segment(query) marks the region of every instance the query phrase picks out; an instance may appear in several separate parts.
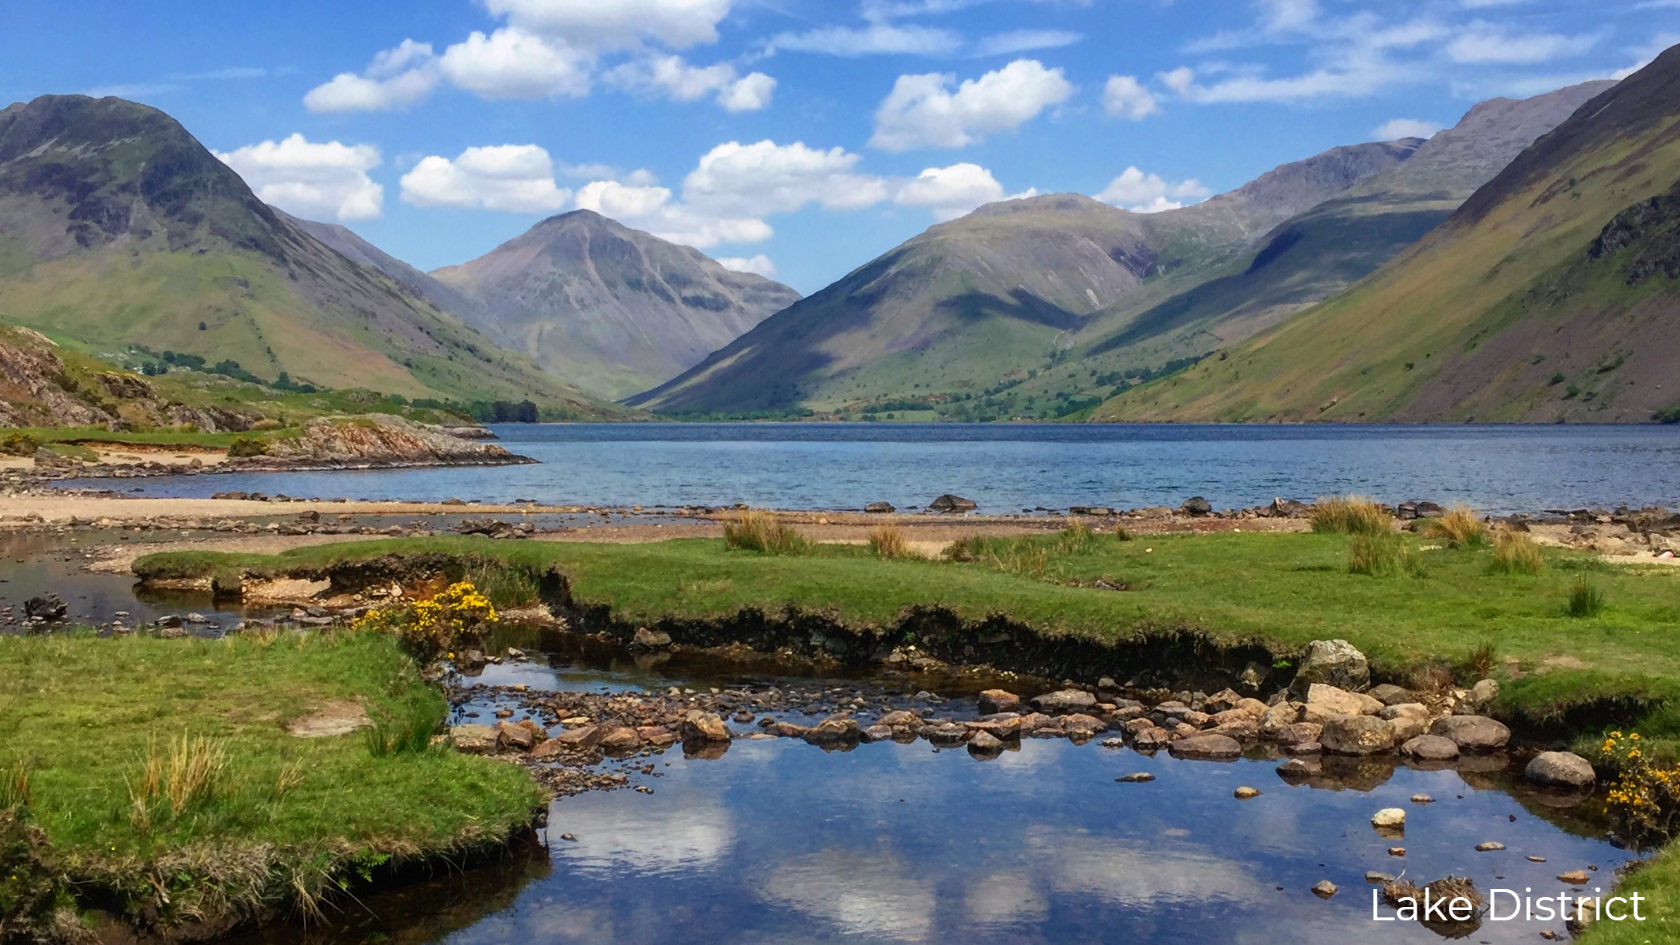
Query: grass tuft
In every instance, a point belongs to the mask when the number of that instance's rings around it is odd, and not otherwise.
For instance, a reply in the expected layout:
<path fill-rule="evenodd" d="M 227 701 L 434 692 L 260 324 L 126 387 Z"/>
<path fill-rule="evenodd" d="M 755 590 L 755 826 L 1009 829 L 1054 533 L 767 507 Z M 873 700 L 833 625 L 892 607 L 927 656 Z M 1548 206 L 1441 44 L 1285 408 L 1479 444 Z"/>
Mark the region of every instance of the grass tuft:
<path fill-rule="evenodd" d="M 1477 681 L 1490 678 L 1497 663 L 1497 645 L 1491 641 L 1486 641 L 1472 648 L 1467 655 L 1466 663 L 1473 677 Z"/>
<path fill-rule="evenodd" d="M 1571 588 L 1566 609 L 1567 614 L 1574 618 L 1589 618 L 1597 616 L 1605 610 L 1606 602 L 1603 591 L 1584 577 L 1579 577 Z"/>
<path fill-rule="evenodd" d="M 869 536 L 869 547 L 875 556 L 885 560 L 900 559 L 910 556 L 910 550 L 902 529 L 889 525 L 873 529 Z"/>
<path fill-rule="evenodd" d="M 21 758 L 15 760 L 11 765 L 0 777 L 0 811 L 11 811 L 30 806 L 30 770 L 27 762 Z"/>
<path fill-rule="evenodd" d="M 1424 527 L 1424 533 L 1430 537 L 1441 539 L 1451 548 L 1473 548 L 1488 544 L 1488 526 L 1478 518 L 1472 510 L 1464 506 L 1455 506 L 1440 518 L 1428 520 Z"/>
<path fill-rule="evenodd" d="M 1351 536 L 1348 552 L 1348 569 L 1349 573 L 1380 577 L 1392 577 L 1407 574 L 1417 577 L 1422 577 L 1421 563 L 1411 549 L 1405 537 L 1396 533 L 1391 532 L 1384 534 L 1369 534 L 1357 533 Z"/>
<path fill-rule="evenodd" d="M 1091 527 L 1079 517 L 1069 517 L 1065 527 L 1057 534 L 1057 551 L 1064 555 L 1074 555 L 1083 554 L 1090 549 L 1095 540 L 1095 534 Z"/>
<path fill-rule="evenodd" d="M 1314 505 L 1308 515 L 1313 532 L 1358 535 L 1378 535 L 1393 531 L 1392 520 L 1386 509 L 1370 499 L 1358 496 L 1336 496 L 1321 497 Z"/>
<path fill-rule="evenodd" d="M 442 706 L 421 704 L 406 708 L 390 718 L 379 718 L 369 727 L 363 730 L 365 742 L 371 757 L 386 758 L 406 754 L 420 754 L 432 749 L 432 738 L 441 722 Z"/>
<path fill-rule="evenodd" d="M 725 548 L 777 555 L 801 555 L 810 552 L 810 543 L 800 532 L 776 518 L 773 514 L 761 511 L 748 511 L 742 513 L 736 522 L 724 524 Z"/>
<path fill-rule="evenodd" d="M 1539 545 L 1526 533 L 1507 529 L 1499 532 L 1495 537 L 1492 570 L 1497 573 L 1539 576 L 1544 569 L 1544 561 Z"/>

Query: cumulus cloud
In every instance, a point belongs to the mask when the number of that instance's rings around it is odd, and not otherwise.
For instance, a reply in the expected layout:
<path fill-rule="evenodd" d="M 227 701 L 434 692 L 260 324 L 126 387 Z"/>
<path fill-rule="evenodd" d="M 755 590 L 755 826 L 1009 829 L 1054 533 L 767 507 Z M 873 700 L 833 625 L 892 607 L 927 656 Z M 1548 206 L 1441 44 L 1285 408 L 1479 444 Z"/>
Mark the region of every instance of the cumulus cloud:
<path fill-rule="evenodd" d="M 947 74 L 902 75 L 878 110 L 871 146 L 887 151 L 902 151 L 925 147 L 963 147 L 996 132 L 1012 130 L 1072 96 L 1074 88 L 1061 69 L 1048 69 L 1036 60 L 1016 60 L 1003 68 L 963 82 L 952 91 L 955 76 Z"/>
<path fill-rule="evenodd" d="M 378 149 L 367 144 L 348 146 L 336 141 L 314 144 L 298 133 L 278 142 L 266 141 L 227 153 L 214 152 L 216 157 L 234 169 L 263 201 L 295 215 L 313 220 L 332 219 L 347 221 L 375 219 L 382 215 L 383 187 L 372 181 L 367 172 L 382 163 Z"/>
<path fill-rule="evenodd" d="M 631 185 L 615 181 L 597 181 L 580 188 L 577 195 L 577 206 L 604 215 L 634 228 L 645 230 L 668 241 L 704 249 L 722 243 L 744 244 L 761 242 L 773 236 L 773 229 L 763 219 L 730 216 L 706 212 L 674 199 L 672 191 L 665 187 Z"/>
<path fill-rule="evenodd" d="M 632 47 L 646 37 L 679 49 L 718 41 L 717 25 L 729 14 L 733 0 L 485 0 L 485 6 L 493 15 L 504 16 L 516 26 L 563 38 L 569 43 L 582 48 L 607 49 Z"/>
<path fill-rule="evenodd" d="M 1443 126 L 1436 123 L 1417 119 L 1403 118 L 1395 118 L 1379 126 L 1373 133 L 1376 141 L 1390 141 L 1412 137 L 1428 139 L 1441 131 Z"/>
<path fill-rule="evenodd" d="M 1156 174 L 1146 173 L 1134 166 L 1129 166 L 1120 175 L 1113 179 L 1103 191 L 1096 195 L 1096 199 L 1139 213 L 1151 213 L 1181 208 L 1188 202 L 1196 202 L 1210 195 L 1211 191 L 1194 178 L 1175 183 L 1168 182 Z"/>
<path fill-rule="evenodd" d="M 1080 33 L 1064 30 L 1042 29 L 1022 29 L 992 35 L 981 39 L 975 48 L 976 54 L 982 56 L 1007 55 L 1030 51 L 1065 47 L 1081 42 L 1084 37 Z"/>
<path fill-rule="evenodd" d="M 449 47 L 439 59 L 439 67 L 453 85 L 488 99 L 534 99 L 559 96 L 582 97 L 590 92 L 592 58 L 559 42 L 513 28 L 503 28 L 489 35 L 475 31 L 463 42 Z"/>
<path fill-rule="evenodd" d="M 1557 33 L 1528 33 L 1516 32 L 1502 26 L 1477 20 L 1446 45 L 1448 58 L 1460 63 L 1531 64 L 1578 56 L 1590 51 L 1601 40 L 1601 34 L 1566 35 Z"/>
<path fill-rule="evenodd" d="M 907 206 L 925 207 L 931 210 L 935 218 L 942 222 L 958 218 L 983 205 L 1005 199 L 1005 190 L 988 169 L 972 163 L 960 163 L 949 167 L 925 169 L 915 178 L 903 184 L 894 195 L 895 202 Z"/>
<path fill-rule="evenodd" d="M 731 257 L 719 257 L 716 261 L 727 269 L 738 272 L 754 274 L 770 279 L 775 279 L 777 275 L 777 270 L 772 260 L 763 253 L 749 258 Z"/>
<path fill-rule="evenodd" d="M 561 210 L 573 196 L 571 192 L 555 184 L 553 163 L 546 149 L 535 145 L 504 145 L 468 149 L 452 160 L 439 156 L 427 156 L 401 179 L 402 196 L 405 201 L 420 207 L 476 208 L 519 213 L 549 213 Z"/>
<path fill-rule="evenodd" d="M 860 157 L 837 147 L 826 151 L 809 147 L 800 141 L 785 146 L 766 139 L 753 144 L 725 143 L 708 152 L 683 182 L 684 199 L 690 203 L 719 212 L 759 217 L 775 213 L 790 213 L 814 203 L 835 210 L 857 209 L 881 202 L 887 195 L 887 186 L 880 178 L 854 173 Z"/>
<path fill-rule="evenodd" d="M 1104 89 L 1103 102 L 1105 110 L 1111 117 L 1122 117 L 1136 122 L 1160 111 L 1156 97 L 1142 86 L 1134 76 L 1115 75 L 1109 78 Z"/>
<path fill-rule="evenodd" d="M 304 101 L 309 110 L 323 113 L 388 110 L 412 105 L 426 98 L 438 84 L 439 76 L 435 66 L 435 55 L 431 45 L 406 39 L 396 47 L 378 53 L 364 75 L 348 72 L 340 74 L 306 94 Z"/>
<path fill-rule="evenodd" d="M 722 107 L 731 112 L 755 111 L 769 106 L 777 81 L 764 73 L 755 72 L 743 77 L 728 62 L 706 67 L 693 66 L 677 55 L 652 57 L 624 63 L 607 72 L 604 77 L 609 83 L 646 94 L 657 95 L 684 102 L 711 97 Z"/>

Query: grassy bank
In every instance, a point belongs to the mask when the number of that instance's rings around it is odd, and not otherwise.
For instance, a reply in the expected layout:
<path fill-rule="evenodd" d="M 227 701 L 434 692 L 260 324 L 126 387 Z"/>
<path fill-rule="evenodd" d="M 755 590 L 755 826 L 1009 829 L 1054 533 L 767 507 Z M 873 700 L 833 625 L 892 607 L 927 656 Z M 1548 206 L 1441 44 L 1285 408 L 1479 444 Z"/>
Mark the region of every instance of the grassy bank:
<path fill-rule="evenodd" d="M 195 640 L 0 637 L 0 763 L 7 785 L 48 844 L 40 864 L 7 862 L 10 872 L 50 872 L 67 879 L 81 905 L 96 904 L 140 924 L 187 922 L 310 908 L 323 893 L 405 858 L 455 856 L 502 841 L 529 820 L 539 793 L 523 769 L 440 749 L 394 753 L 376 750 L 366 732 L 304 740 L 287 733 L 286 723 L 327 709 L 353 713 L 357 707 L 386 730 L 439 725 L 447 708 L 440 692 L 423 682 L 413 661 L 388 636 L 342 633 L 203 641 Z"/>

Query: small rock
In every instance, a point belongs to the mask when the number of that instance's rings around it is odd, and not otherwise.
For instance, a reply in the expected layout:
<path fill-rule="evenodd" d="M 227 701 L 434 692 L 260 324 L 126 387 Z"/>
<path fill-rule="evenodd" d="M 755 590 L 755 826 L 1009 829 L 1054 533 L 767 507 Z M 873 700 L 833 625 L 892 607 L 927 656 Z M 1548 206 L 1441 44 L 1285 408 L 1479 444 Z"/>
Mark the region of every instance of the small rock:
<path fill-rule="evenodd" d="M 1258 789 L 1247 786 L 1243 786 L 1237 788 L 1234 792 L 1234 797 L 1239 800 L 1246 800 L 1261 796 L 1262 792 Z"/>
<path fill-rule="evenodd" d="M 1091 693 L 1074 689 L 1066 689 L 1034 697 L 1031 701 L 1039 710 L 1047 712 L 1068 712 L 1091 708 L 1097 704 L 1097 697 Z"/>
<path fill-rule="evenodd" d="M 1385 886 L 1389 883 L 1393 882 L 1397 878 L 1391 874 L 1373 870 L 1365 873 L 1365 880 L 1369 885 Z"/>
<path fill-rule="evenodd" d="M 1002 741 L 990 733 L 983 731 L 978 731 L 969 740 L 967 746 L 969 753 L 977 755 L 994 755 L 1002 751 L 1004 746 Z"/>
<path fill-rule="evenodd" d="M 1451 739 L 1436 735 L 1421 735 L 1406 741 L 1400 748 L 1401 753 L 1408 757 L 1429 761 L 1448 761 L 1457 758 L 1459 754 L 1458 745 Z"/>
<path fill-rule="evenodd" d="M 978 694 L 978 709 L 981 714 L 988 715 L 1015 711 L 1021 706 L 1021 700 L 1018 695 L 1001 689 L 989 689 Z"/>
<path fill-rule="evenodd" d="M 1585 885 L 1591 881 L 1590 874 L 1584 870 L 1576 870 L 1561 874 L 1556 878 L 1561 882 L 1574 885 Z"/>
<path fill-rule="evenodd" d="M 865 512 L 872 514 L 890 514 L 896 512 L 896 508 L 888 502 L 880 501 L 869 503 L 865 508 Z"/>
<path fill-rule="evenodd" d="M 1242 751 L 1240 743 L 1230 737 L 1217 734 L 1208 733 L 1193 735 L 1173 741 L 1168 748 L 1172 756 L 1189 759 L 1234 759 L 1240 756 Z"/>
<path fill-rule="evenodd" d="M 1372 819 L 1371 824 L 1378 829 L 1395 829 L 1402 828 L 1406 821 L 1406 813 L 1403 809 L 1395 808 L 1387 808 L 1379 811 Z"/>
<path fill-rule="evenodd" d="M 969 499 L 951 494 L 944 494 L 935 499 L 928 507 L 933 511 L 943 513 L 952 513 L 972 511 L 977 509 L 977 503 Z"/>
<path fill-rule="evenodd" d="M 683 742 L 712 743 L 728 742 L 732 737 L 728 728 L 719 716 L 695 708 L 687 712 L 682 721 L 681 732 Z"/>
<path fill-rule="evenodd" d="M 1335 884 L 1328 880 L 1323 880 L 1311 887 L 1312 893 L 1322 899 L 1328 900 L 1337 894 L 1338 888 Z"/>
<path fill-rule="evenodd" d="M 631 647 L 636 649 L 651 650 L 660 650 L 669 648 L 672 644 L 672 639 L 669 634 L 663 631 L 652 630 L 645 627 L 639 627 L 635 632 L 631 641 Z"/>
<path fill-rule="evenodd" d="M 1476 845 L 1474 848 L 1476 852 L 1498 852 L 1506 849 L 1505 844 L 1494 841 L 1488 841 Z"/>
<path fill-rule="evenodd" d="M 1409 801 L 1414 804 L 1423 805 L 1431 804 L 1435 802 L 1433 797 L 1427 794 L 1414 794 Z"/>
<path fill-rule="evenodd" d="M 1188 515 L 1200 517 L 1211 514 L 1213 509 L 1210 503 L 1203 497 L 1197 496 L 1186 500 L 1181 507 L 1181 511 Z"/>
<path fill-rule="evenodd" d="M 1357 755 L 1368 755 L 1390 750 L 1394 743 L 1394 728 L 1392 723 L 1370 716 L 1360 715 L 1333 718 L 1325 724 L 1319 740 L 1326 750 L 1336 754 Z"/>
<path fill-rule="evenodd" d="M 1117 783 L 1147 783 L 1156 780 L 1156 776 L 1147 772 L 1137 772 L 1116 778 Z"/>
<path fill-rule="evenodd" d="M 1472 715 L 1456 715 L 1438 720 L 1431 728 L 1431 734 L 1450 739 L 1463 751 L 1482 752 L 1503 748 L 1509 741 L 1511 733 L 1506 726 L 1490 718 Z"/>
<path fill-rule="evenodd" d="M 1579 789 L 1592 785 L 1597 778 L 1591 763 L 1581 756 L 1568 752 L 1551 751 L 1538 755 L 1525 767 L 1525 777 L 1532 782 L 1548 786 Z"/>
<path fill-rule="evenodd" d="M 1402 847 L 1390 847 L 1387 852 L 1392 857 L 1404 857 L 1408 854 L 1406 848 Z"/>
<path fill-rule="evenodd" d="M 1543 863 L 1547 862 L 1546 858 L 1534 855 L 1530 855 L 1525 858 L 1530 862 L 1537 863 Z"/>

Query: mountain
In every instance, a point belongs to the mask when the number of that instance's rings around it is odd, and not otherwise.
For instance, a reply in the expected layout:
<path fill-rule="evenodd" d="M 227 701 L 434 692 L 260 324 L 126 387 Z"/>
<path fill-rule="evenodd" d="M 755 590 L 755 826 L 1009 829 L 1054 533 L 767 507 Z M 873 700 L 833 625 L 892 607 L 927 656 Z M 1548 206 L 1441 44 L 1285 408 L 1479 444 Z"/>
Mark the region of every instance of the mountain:
<path fill-rule="evenodd" d="M 810 406 L 826 409 L 902 398 L 957 397 L 1042 364 L 1055 353 L 1058 339 L 1081 328 L 1092 314 L 1154 282 L 1191 285 L 1243 255 L 1278 224 L 1409 158 L 1423 142 L 1412 140 L 1338 148 L 1276 169 L 1243 187 L 1188 208 L 1148 215 L 1124 211 L 1078 195 L 1053 195 L 992 204 L 956 221 L 936 226 L 814 295 L 778 313 L 671 382 L 626 402 L 674 413 L 778 411 Z"/>
<path fill-rule="evenodd" d="M 619 413 L 544 374 L 526 358 L 498 350 L 489 339 L 381 274 L 328 246 L 301 225 L 260 202 L 239 177 L 162 111 L 114 98 L 47 96 L 0 110 L 0 319 L 110 352 L 136 347 L 199 356 L 212 363 L 232 361 L 250 375 L 337 388 L 365 388 L 412 397 L 462 400 L 531 399 L 562 415 L 603 416 Z"/>
<path fill-rule="evenodd" d="M 793 289 L 752 273 L 733 272 L 700 252 L 624 226 L 590 211 L 578 211 L 550 218 L 477 260 L 432 272 L 429 283 L 414 281 L 389 269 L 385 271 L 507 347 L 528 354 L 549 371 L 598 396 L 615 400 L 671 379 L 800 298 Z"/>
<path fill-rule="evenodd" d="M 1419 244 L 1344 294 L 1182 373 L 1124 393 L 1098 410 L 1100 419 L 1159 420 L 1643 421 L 1680 403 L 1673 379 L 1680 368 L 1680 339 L 1674 327 L 1680 309 L 1679 264 L 1680 195 L 1680 51 L 1678 47 L 1596 97 L 1524 151 Z"/>

